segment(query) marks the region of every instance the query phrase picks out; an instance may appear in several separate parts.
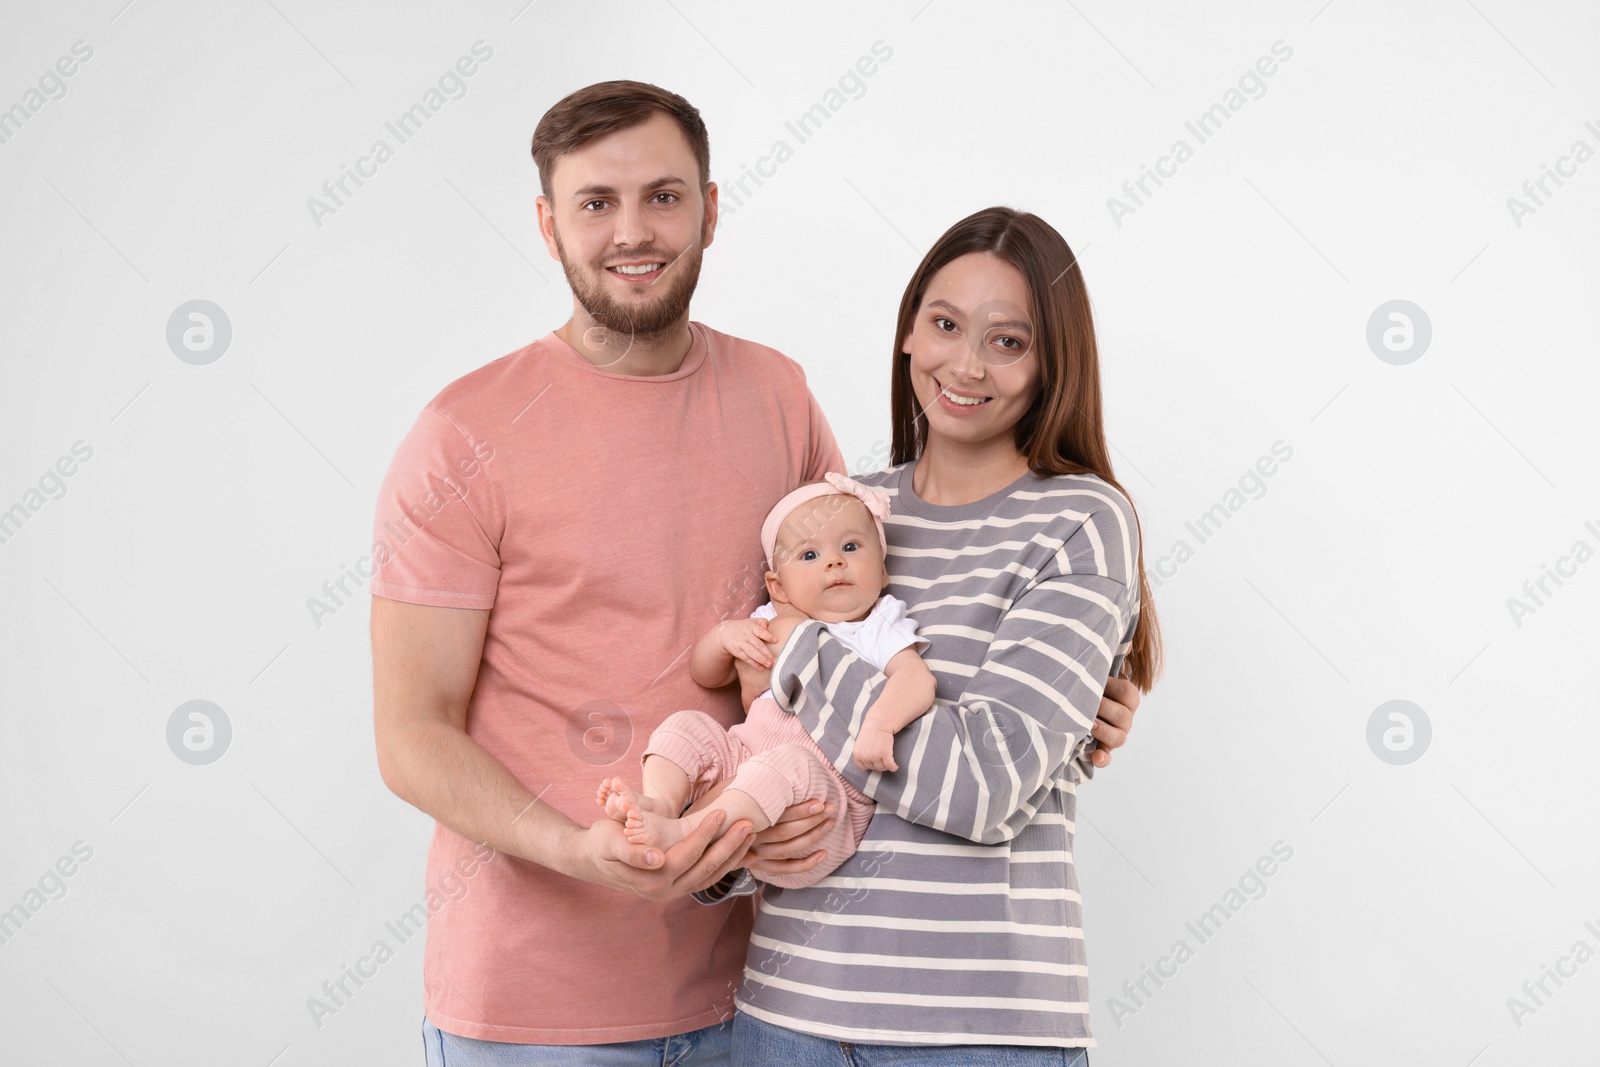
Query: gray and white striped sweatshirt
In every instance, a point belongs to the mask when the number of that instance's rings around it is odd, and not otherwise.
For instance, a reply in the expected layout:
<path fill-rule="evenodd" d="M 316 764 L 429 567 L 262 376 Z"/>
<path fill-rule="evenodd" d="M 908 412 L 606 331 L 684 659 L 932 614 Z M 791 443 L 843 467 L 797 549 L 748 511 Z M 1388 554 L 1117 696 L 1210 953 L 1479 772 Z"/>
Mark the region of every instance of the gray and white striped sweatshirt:
<path fill-rule="evenodd" d="M 1004 1044 L 1091 1047 L 1086 961 L 1073 853 L 1076 784 L 1092 772 L 1085 753 L 1106 680 L 1126 655 L 1139 608 L 1137 529 L 1130 504 L 1120 492 L 1095 476 L 1024 477 L 984 500 L 960 506 L 929 505 L 912 492 L 912 462 L 858 479 L 890 493 L 893 507 L 886 528 L 892 593 L 905 601 L 929 645 L 923 656 L 938 681 L 935 707 L 896 736 L 894 773 L 862 772 L 852 761 L 852 737 L 886 678 L 814 622 L 799 626 L 773 668 L 774 698 L 796 714 L 843 775 L 877 802 L 877 811 L 857 853 L 828 878 L 803 890 L 764 886 L 737 1006 L 764 1021 L 837 1040 L 904 1045 Z"/>

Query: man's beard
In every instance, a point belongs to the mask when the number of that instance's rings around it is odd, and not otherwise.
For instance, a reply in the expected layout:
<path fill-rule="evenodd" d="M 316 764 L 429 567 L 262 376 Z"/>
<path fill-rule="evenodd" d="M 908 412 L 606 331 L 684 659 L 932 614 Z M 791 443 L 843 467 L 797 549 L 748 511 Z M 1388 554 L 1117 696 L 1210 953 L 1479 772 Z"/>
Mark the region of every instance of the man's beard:
<path fill-rule="evenodd" d="M 603 278 L 591 278 L 575 268 L 557 232 L 555 237 L 564 273 L 575 297 L 596 325 L 619 339 L 626 339 L 629 347 L 635 342 L 649 342 L 660 338 L 685 315 L 697 284 L 704 251 L 698 246 L 687 249 L 674 260 L 660 254 L 648 246 L 636 252 L 629 252 L 617 258 L 659 260 L 665 264 L 662 277 L 650 287 L 656 291 L 654 299 L 632 307 L 614 298 L 605 290 Z"/>

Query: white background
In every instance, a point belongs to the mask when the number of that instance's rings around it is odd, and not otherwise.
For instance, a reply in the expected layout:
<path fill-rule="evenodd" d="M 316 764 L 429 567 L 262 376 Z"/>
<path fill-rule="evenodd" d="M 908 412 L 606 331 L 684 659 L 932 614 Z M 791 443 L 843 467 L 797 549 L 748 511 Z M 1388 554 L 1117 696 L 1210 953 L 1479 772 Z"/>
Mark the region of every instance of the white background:
<path fill-rule="evenodd" d="M 387 793 L 375 771 L 365 593 L 316 625 L 306 603 L 367 549 L 376 491 L 396 444 L 427 400 L 458 375 L 523 346 L 565 319 L 570 296 L 535 232 L 530 134 L 542 111 L 575 87 L 616 76 L 656 81 L 695 101 L 712 129 L 713 176 L 726 185 L 783 137 L 796 153 L 725 222 L 707 256 L 693 317 L 798 358 L 851 460 L 884 449 L 893 312 L 919 255 L 961 215 L 996 202 L 1039 212 L 1079 251 L 1096 312 L 1117 473 L 1141 508 L 1150 567 L 1180 539 L 1196 549 L 1156 594 L 1170 659 L 1126 749 L 1081 792 L 1078 849 L 1092 976 L 1096 1064 L 1571 1064 L 1591 1062 L 1600 1031 L 1600 961 L 1591 960 L 1518 1020 L 1506 1002 L 1600 926 L 1593 670 L 1600 562 L 1587 562 L 1519 620 L 1506 603 L 1582 540 L 1600 549 L 1593 401 L 1600 161 L 1587 162 L 1518 226 L 1506 202 L 1581 139 L 1600 151 L 1600 14 L 1575 2 L 1110 4 L 830 4 L 779 15 L 736 4 L 169 2 L 9 5 L 0 21 L 0 109 L 16 104 L 78 40 L 94 53 L 0 150 L 1 510 L 13 507 L 78 440 L 94 453 L 0 548 L 5 743 L 0 750 L 0 910 L 21 902 L 76 841 L 93 853 L 0 949 L 6 1063 L 305 1065 L 419 1063 L 422 939 L 413 940 L 319 1027 L 306 1004 L 419 898 L 429 820 Z M 223 358 L 202 367 L 179 361 L 165 339 L 169 315 L 193 298 L 219 304 L 234 332 Z M 168 750 L 167 719 L 191 698 L 222 706 L 234 732 L 224 759 L 192 767 Z M 1393 366 L 1367 346 L 1367 318 L 1393 298 L 1424 308 L 1434 336 L 1420 360 Z M 1368 718 L 1393 698 L 1422 707 L 1433 737 L 1421 760 L 1392 766 L 1368 748 Z M 480 39 L 494 54 L 409 144 L 384 130 Z M 1294 856 L 1204 945 L 1186 929 L 1280 840 Z M 1184 130 L 1280 40 L 1294 53 L 1205 145 Z M 893 54 L 806 144 L 785 130 L 880 40 Z M 1281 440 L 1293 453 L 1203 546 L 1185 530 Z M 320 227 L 306 203 L 381 136 L 397 153 Z M 1196 154 L 1119 225 L 1106 203 L 1183 136 Z M 1138 1003 L 1120 989 L 1183 939 L 1194 956 Z"/>

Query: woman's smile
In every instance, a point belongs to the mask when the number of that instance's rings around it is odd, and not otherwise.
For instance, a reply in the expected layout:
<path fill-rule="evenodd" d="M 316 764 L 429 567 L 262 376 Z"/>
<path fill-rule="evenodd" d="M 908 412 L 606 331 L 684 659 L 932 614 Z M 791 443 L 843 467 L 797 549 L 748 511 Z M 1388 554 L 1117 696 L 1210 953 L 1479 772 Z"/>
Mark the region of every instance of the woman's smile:
<path fill-rule="evenodd" d="M 988 396 L 959 391 L 945 385 L 936 377 L 930 376 L 938 390 L 936 398 L 944 409 L 959 416 L 967 416 L 982 407 L 993 398 Z"/>

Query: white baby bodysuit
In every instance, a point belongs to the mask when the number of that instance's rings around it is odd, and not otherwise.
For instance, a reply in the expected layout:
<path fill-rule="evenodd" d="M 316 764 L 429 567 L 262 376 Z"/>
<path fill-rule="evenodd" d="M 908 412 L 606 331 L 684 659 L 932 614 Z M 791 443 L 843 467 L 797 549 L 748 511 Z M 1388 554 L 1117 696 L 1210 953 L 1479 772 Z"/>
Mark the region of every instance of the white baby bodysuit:
<path fill-rule="evenodd" d="M 909 617 L 906 604 L 896 597 L 887 594 L 880 597 L 867 617 L 858 621 L 824 622 L 830 633 L 880 671 L 884 670 L 888 662 L 900 651 L 911 646 L 926 646 L 930 643 L 917 635 L 915 621 Z M 752 618 L 773 619 L 777 609 L 769 602 L 752 611 Z M 772 695 L 769 688 L 760 695 L 766 697 Z"/>

